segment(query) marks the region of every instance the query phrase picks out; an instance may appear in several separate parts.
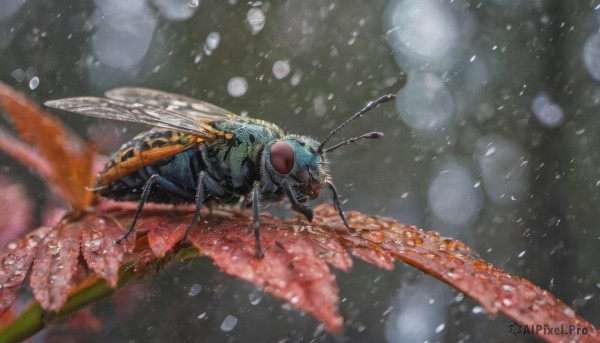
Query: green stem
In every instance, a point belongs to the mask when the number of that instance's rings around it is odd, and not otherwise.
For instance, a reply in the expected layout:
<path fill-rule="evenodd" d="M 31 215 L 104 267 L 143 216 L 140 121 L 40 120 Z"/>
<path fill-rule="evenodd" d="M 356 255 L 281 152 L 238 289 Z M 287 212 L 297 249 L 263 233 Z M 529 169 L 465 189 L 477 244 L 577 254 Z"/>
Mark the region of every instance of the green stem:
<path fill-rule="evenodd" d="M 77 290 L 77 292 L 70 295 L 67 301 L 63 307 L 59 312 L 52 312 L 43 310 L 38 302 L 34 302 L 14 320 L 7 325 L 0 333 L 0 342 L 20 342 L 30 337 L 43 329 L 46 325 L 55 320 L 69 315 L 78 310 L 98 300 L 106 297 L 112 294 L 115 290 L 120 288 L 133 281 L 140 279 L 149 274 L 148 272 L 155 270 L 157 266 L 163 266 L 165 262 L 175 261 L 192 257 L 197 256 L 197 250 L 192 247 L 187 247 L 180 250 L 176 253 L 155 261 L 144 270 L 134 271 L 134 262 L 130 262 L 123 265 L 119 271 L 119 280 L 116 288 L 110 288 L 105 281 L 101 279 Z"/>

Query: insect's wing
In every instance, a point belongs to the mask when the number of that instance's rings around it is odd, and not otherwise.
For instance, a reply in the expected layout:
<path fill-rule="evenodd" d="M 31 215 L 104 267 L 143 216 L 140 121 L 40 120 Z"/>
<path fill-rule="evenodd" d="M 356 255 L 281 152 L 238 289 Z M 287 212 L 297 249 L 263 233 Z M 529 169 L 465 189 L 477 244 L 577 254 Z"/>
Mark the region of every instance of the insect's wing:
<path fill-rule="evenodd" d="M 118 100 L 93 97 L 76 97 L 49 101 L 45 102 L 46 106 L 89 116 L 116 120 L 133 122 L 147 124 L 152 126 L 174 130 L 191 134 L 205 139 L 211 141 L 221 137 L 232 138 L 231 134 L 216 129 L 208 124 L 209 119 L 197 120 L 184 113 L 181 113 L 156 106 L 140 103 L 134 103 Z"/>
<path fill-rule="evenodd" d="M 158 107 L 173 111 L 187 115 L 190 119 L 199 121 L 206 120 L 212 120 L 221 119 L 224 117 L 236 117 L 238 116 L 229 111 L 213 104 L 189 97 L 147 88 L 126 87 L 109 90 L 104 94 L 109 98 L 134 103 L 139 103 Z"/>

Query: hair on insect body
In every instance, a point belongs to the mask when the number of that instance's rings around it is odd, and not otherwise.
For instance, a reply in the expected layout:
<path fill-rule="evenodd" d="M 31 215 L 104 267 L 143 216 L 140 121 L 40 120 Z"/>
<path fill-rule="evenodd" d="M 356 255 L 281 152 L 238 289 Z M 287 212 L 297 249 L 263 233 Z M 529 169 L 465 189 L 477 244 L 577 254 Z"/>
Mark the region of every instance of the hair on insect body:
<path fill-rule="evenodd" d="M 276 201 L 288 198 L 292 209 L 312 221 L 313 212 L 306 203 L 320 195 L 323 188 L 329 189 L 333 197 L 333 202 L 344 225 L 351 230 L 342 210 L 338 193 L 328 174 L 326 153 L 363 139 L 380 139 L 384 135 L 380 132 L 371 132 L 345 140 L 326 149 L 326 143 L 348 124 L 384 103 L 394 99 L 396 95 L 385 95 L 370 103 L 334 129 L 320 142 L 306 136 L 287 134 L 274 124 L 262 120 L 239 116 L 212 104 L 188 97 L 146 88 L 118 88 L 106 92 L 107 98 L 79 97 L 47 101 L 46 106 L 89 116 L 147 124 L 155 128 L 138 135 L 115 152 L 98 176 L 93 191 L 102 196 L 120 201 L 139 201 L 136 213 L 126 233 L 115 242 L 119 243 L 132 233 L 146 203 L 195 203 L 194 215 L 186 230 L 186 235 L 200 221 L 200 210 L 203 204 L 219 203 L 230 204 L 239 202 L 242 197 L 251 200 L 257 257 L 263 256 L 260 240 L 260 201 Z"/>

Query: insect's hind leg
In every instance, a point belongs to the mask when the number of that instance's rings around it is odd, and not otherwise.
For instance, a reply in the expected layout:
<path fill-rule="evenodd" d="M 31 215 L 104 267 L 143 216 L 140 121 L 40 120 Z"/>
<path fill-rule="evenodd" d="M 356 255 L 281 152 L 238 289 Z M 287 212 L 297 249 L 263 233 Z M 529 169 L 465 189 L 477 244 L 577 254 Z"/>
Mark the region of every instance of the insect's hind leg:
<path fill-rule="evenodd" d="M 181 195 L 187 194 L 172 182 L 162 176 L 156 174 L 152 174 L 144 186 L 143 189 L 135 216 L 126 233 L 120 238 L 114 241 L 118 244 L 129 237 L 130 234 L 132 233 L 137 222 L 154 185 L 156 183 L 162 187 L 166 191 L 174 194 Z"/>
<path fill-rule="evenodd" d="M 197 225 L 200 219 L 201 209 L 203 202 L 206 198 L 204 189 L 205 185 L 204 178 L 205 180 L 205 174 L 203 170 L 199 174 L 197 183 L 196 196 L 195 195 L 196 205 L 194 215 L 185 232 L 184 239 L 187 238 L 190 231 L 193 226 Z"/>

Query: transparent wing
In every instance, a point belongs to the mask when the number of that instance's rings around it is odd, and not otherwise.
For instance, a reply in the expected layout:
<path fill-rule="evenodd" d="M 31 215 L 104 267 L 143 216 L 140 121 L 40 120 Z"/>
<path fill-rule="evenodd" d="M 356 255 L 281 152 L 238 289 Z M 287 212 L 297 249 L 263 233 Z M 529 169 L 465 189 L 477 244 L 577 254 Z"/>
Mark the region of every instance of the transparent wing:
<path fill-rule="evenodd" d="M 220 119 L 227 117 L 238 116 L 227 110 L 207 102 L 181 95 L 146 88 L 128 87 L 111 89 L 104 94 L 109 98 L 134 103 L 141 103 L 158 107 L 184 114 L 194 120 L 213 120 Z"/>
<path fill-rule="evenodd" d="M 49 101 L 45 102 L 46 106 L 89 116 L 139 123 L 188 133 L 209 140 L 213 140 L 220 136 L 224 136 L 231 135 L 215 129 L 211 126 L 207 124 L 208 119 L 197 120 L 185 113 L 181 113 L 156 106 L 140 103 L 131 103 L 125 101 L 92 97 L 76 97 Z"/>

